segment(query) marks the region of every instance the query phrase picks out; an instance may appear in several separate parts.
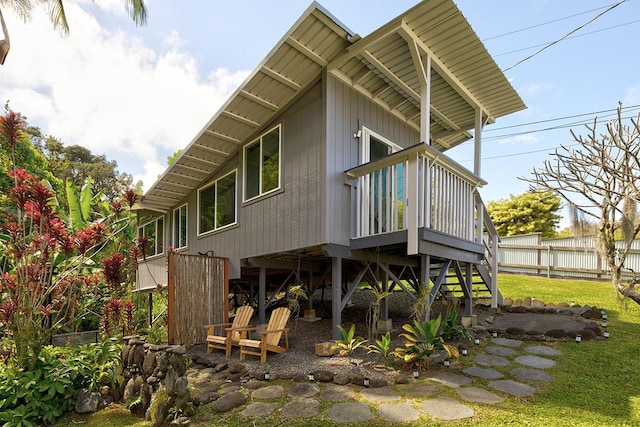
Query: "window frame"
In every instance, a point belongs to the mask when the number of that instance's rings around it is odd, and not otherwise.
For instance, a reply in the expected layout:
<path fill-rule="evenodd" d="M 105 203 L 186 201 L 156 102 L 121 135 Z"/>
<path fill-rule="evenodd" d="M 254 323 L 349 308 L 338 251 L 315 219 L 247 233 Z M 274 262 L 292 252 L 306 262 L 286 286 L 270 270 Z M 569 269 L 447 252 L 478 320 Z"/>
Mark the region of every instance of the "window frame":
<path fill-rule="evenodd" d="M 364 126 L 363 125 L 362 131 L 361 158 L 361 163 L 359 164 L 364 164 L 370 162 L 371 137 L 386 145 L 390 148 L 390 155 L 403 149 L 402 147 L 383 136 Z"/>
<path fill-rule="evenodd" d="M 174 249 L 179 250 L 184 249 L 188 247 L 189 224 L 188 219 L 188 203 L 179 206 L 174 209 L 172 215 L 172 242 Z M 184 236 L 181 236 L 182 230 L 182 218 L 184 218 L 185 229 L 184 232 Z M 184 237 L 184 245 L 181 245 L 181 237 Z M 184 208 L 184 215 L 181 215 L 180 211 Z M 179 215 L 176 222 L 176 212 Z"/>
<path fill-rule="evenodd" d="M 243 157 L 242 161 L 243 171 L 243 186 L 242 191 L 243 199 L 243 203 L 247 203 L 266 196 L 278 191 L 281 190 L 282 184 L 282 124 L 279 123 L 248 143 L 243 148 Z M 276 187 L 267 191 L 262 191 L 263 180 L 262 182 L 263 174 L 262 161 L 260 162 L 259 177 L 259 190 L 257 195 L 249 197 L 247 195 L 247 185 L 248 181 L 247 176 L 249 169 L 247 166 L 247 150 L 257 144 L 260 146 L 260 159 L 262 159 L 263 148 L 262 143 L 265 136 L 278 129 L 278 182 Z"/>
<path fill-rule="evenodd" d="M 159 216 L 142 224 L 137 227 L 137 234 L 138 238 L 142 236 L 147 236 L 144 233 L 144 229 L 151 224 L 155 223 L 155 233 L 156 237 L 153 239 L 151 239 L 154 245 L 154 254 L 144 254 L 144 258 L 148 259 L 154 257 L 162 255 L 166 252 L 164 251 L 165 233 L 165 216 Z M 159 230 L 162 235 L 160 244 L 160 248 L 158 248 L 158 240 Z M 159 229 L 158 225 L 158 222 L 162 222 L 162 225 Z"/>
<path fill-rule="evenodd" d="M 211 182 L 203 186 L 197 190 L 197 235 L 198 237 L 218 232 L 237 225 L 238 221 L 238 169 L 236 168 L 223 175 Z M 234 213 L 234 219 L 231 223 L 218 227 L 216 219 L 217 215 L 217 195 L 218 197 L 217 186 L 218 182 L 233 174 L 235 174 L 234 184 L 235 188 L 233 193 L 234 197 L 233 203 Z M 201 201 L 201 192 L 215 186 L 214 193 L 215 197 L 214 202 L 214 213 L 213 228 L 206 231 L 201 231 L 202 222 Z"/>

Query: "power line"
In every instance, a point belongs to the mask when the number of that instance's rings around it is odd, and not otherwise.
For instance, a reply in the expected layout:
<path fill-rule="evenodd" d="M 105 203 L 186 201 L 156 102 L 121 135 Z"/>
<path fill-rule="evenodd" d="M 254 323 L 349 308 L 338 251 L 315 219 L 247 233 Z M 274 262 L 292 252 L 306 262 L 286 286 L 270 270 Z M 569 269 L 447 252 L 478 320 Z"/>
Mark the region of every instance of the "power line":
<path fill-rule="evenodd" d="M 505 33 L 487 38 L 484 39 L 483 42 L 499 38 L 525 31 L 547 25 L 553 23 L 568 19 L 606 8 L 612 6 L 612 4 L 609 5 L 581 12 L 571 15 L 559 18 L 549 21 L 527 27 L 515 30 Z"/>
<path fill-rule="evenodd" d="M 534 53 L 523 59 L 517 62 L 513 65 L 504 70 L 503 69 L 503 73 L 509 71 L 518 65 L 536 56 L 545 50 L 565 39 L 574 33 L 585 27 L 594 21 L 615 8 L 628 0 L 622 0 L 600 13 L 590 20 L 566 34 L 560 38 L 546 45 Z"/>
<path fill-rule="evenodd" d="M 582 37 L 606 31 L 633 24 L 640 22 L 640 20 L 633 21 L 604 28 L 565 38 L 565 40 L 568 40 Z M 493 55 L 491 56 L 496 57 L 507 55 L 524 51 L 549 44 L 550 42 L 547 42 L 539 44 L 502 53 Z"/>

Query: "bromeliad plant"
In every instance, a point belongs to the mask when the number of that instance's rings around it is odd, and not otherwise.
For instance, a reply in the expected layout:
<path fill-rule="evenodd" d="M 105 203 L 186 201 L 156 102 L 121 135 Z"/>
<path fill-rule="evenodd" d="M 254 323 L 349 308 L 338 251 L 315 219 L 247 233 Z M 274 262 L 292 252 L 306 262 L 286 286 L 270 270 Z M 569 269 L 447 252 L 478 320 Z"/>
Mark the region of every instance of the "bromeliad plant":
<path fill-rule="evenodd" d="M 442 350 L 446 351 L 449 357 L 458 357 L 458 351 L 456 347 L 445 344 L 443 337 L 439 334 L 439 330 L 441 322 L 441 317 L 439 314 L 438 318 L 428 321 L 420 322 L 416 320 L 413 324 L 406 324 L 401 327 L 406 332 L 399 335 L 406 339 L 404 347 L 399 347 L 395 349 L 394 354 L 404 362 L 407 366 L 419 369 L 429 369 L 430 356 L 437 351 Z"/>

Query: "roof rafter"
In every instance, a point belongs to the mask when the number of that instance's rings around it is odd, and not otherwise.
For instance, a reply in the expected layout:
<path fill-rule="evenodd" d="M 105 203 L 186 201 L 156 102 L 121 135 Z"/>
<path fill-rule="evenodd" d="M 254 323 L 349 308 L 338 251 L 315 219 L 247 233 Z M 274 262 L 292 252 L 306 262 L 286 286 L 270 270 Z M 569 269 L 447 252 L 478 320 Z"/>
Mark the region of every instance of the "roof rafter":
<path fill-rule="evenodd" d="M 237 121 L 248 126 L 250 126 L 256 128 L 260 126 L 260 123 L 254 121 L 247 118 L 231 112 L 227 110 L 223 110 L 220 115 L 222 115 Z"/>
<path fill-rule="evenodd" d="M 323 67 L 326 65 L 327 61 L 308 47 L 297 40 L 291 37 L 286 40 L 286 43 L 318 64 Z"/>
<path fill-rule="evenodd" d="M 261 69 L 262 72 L 277 81 L 297 91 L 302 89 L 301 85 L 294 81 L 281 74 L 270 68 L 265 65 Z"/>
<path fill-rule="evenodd" d="M 219 139 L 238 145 L 242 142 L 241 140 L 215 131 L 210 130 L 206 130 L 205 132 L 206 134 Z"/>
<path fill-rule="evenodd" d="M 245 90 L 240 90 L 239 95 L 249 100 L 257 103 L 262 106 L 267 108 L 273 111 L 277 111 L 279 108 L 277 105 L 270 102 L 252 93 Z"/>

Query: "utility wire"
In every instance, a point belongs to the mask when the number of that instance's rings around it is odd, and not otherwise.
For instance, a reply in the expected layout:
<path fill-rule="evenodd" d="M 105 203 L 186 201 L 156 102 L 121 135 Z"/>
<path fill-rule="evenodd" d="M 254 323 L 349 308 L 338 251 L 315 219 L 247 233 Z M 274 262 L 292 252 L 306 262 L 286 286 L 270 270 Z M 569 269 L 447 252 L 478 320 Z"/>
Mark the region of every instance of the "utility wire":
<path fill-rule="evenodd" d="M 509 71 L 518 65 L 536 56 L 545 50 L 554 45 L 565 39 L 574 33 L 585 27 L 594 21 L 615 8 L 628 0 L 622 0 L 600 13 L 590 20 L 566 34 L 560 38 L 548 44 L 534 53 L 523 59 L 517 62 L 513 65 L 502 71 L 504 72 Z"/>
<path fill-rule="evenodd" d="M 567 40 L 578 38 L 597 33 L 602 32 L 621 27 L 633 24 L 640 22 L 640 20 L 636 20 L 625 23 L 596 30 L 564 38 Z M 546 45 L 551 42 L 546 42 L 531 46 L 510 51 L 498 54 L 492 55 L 493 57 L 497 57 L 507 55 L 524 51 L 538 47 Z"/>
<path fill-rule="evenodd" d="M 507 36 L 532 29 L 544 26 L 553 23 L 568 19 L 606 8 L 612 6 L 612 4 L 609 5 L 581 12 L 571 15 L 559 18 L 549 21 L 527 27 L 515 30 L 505 33 L 487 38 L 482 41 L 487 41 Z"/>

